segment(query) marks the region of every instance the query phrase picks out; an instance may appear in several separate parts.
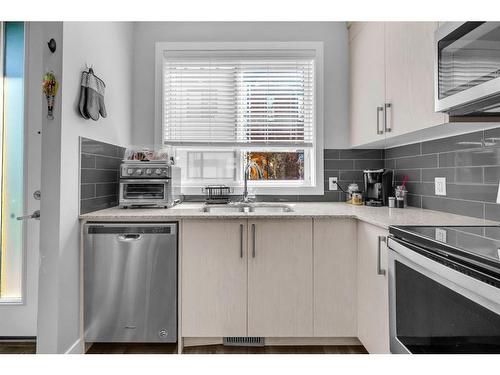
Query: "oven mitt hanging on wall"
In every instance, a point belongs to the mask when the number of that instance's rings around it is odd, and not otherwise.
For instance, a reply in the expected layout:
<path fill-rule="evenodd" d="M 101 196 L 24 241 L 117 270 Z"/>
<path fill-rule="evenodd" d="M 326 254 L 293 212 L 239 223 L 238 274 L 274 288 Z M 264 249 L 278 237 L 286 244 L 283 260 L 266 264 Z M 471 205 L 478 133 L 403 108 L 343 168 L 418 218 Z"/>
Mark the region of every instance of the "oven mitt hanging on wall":
<path fill-rule="evenodd" d="M 91 68 L 88 73 L 87 80 L 87 96 L 86 101 L 85 110 L 89 117 L 96 121 L 99 119 L 99 113 L 104 119 L 107 115 L 106 110 L 104 102 L 105 86 L 104 82 L 93 73 Z"/>
<path fill-rule="evenodd" d="M 88 77 L 88 73 L 85 71 L 83 71 L 81 77 L 80 96 L 78 105 L 79 111 L 82 117 L 86 119 L 89 119 L 89 115 L 86 111 L 87 89 L 88 84 L 87 83 Z"/>

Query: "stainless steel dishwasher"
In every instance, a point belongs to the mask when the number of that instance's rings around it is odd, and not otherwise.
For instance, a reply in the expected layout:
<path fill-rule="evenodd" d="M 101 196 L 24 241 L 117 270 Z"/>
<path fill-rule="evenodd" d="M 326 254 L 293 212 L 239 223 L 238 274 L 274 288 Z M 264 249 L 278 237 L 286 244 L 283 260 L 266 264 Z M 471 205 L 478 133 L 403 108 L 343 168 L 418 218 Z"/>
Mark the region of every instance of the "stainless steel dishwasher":
<path fill-rule="evenodd" d="M 177 223 L 160 224 L 109 223 L 89 223 L 84 225 L 84 319 L 85 341 L 90 342 L 177 342 Z"/>

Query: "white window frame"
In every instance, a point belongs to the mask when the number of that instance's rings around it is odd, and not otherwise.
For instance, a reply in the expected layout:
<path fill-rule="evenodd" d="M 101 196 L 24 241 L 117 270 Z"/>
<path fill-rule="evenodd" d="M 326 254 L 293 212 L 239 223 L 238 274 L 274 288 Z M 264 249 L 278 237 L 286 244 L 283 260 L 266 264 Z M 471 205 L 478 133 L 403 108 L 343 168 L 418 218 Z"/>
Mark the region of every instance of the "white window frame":
<path fill-rule="evenodd" d="M 315 106 L 314 147 L 315 153 L 311 155 L 314 172 L 313 185 L 304 186 L 297 184 L 286 182 L 284 186 L 277 181 L 271 184 L 260 181 L 249 181 L 248 187 L 251 194 L 262 195 L 324 195 L 324 173 L 323 169 L 324 136 L 324 78 L 323 55 L 323 42 L 298 42 L 157 42 L 155 46 L 155 144 L 163 148 L 163 99 L 162 80 L 163 58 L 165 51 L 189 51 L 256 50 L 262 51 L 267 50 L 271 51 L 282 50 L 315 50 Z M 182 186 L 182 193 L 188 195 L 201 195 L 200 186 Z M 244 189 L 242 185 L 234 187 L 234 194 L 241 195 Z"/>

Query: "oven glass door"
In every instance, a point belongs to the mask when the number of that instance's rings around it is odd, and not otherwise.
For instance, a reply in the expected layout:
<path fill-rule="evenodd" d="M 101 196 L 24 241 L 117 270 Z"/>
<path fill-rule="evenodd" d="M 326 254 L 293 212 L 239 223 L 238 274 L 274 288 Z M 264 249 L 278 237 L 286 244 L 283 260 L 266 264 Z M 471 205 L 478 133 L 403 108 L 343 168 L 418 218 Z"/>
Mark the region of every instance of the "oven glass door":
<path fill-rule="evenodd" d="M 493 311 L 471 300 L 463 294 L 453 290 L 453 283 L 445 285 L 425 275 L 409 265 L 395 259 L 393 265 L 395 292 L 395 313 L 396 337 L 410 353 L 500 353 L 500 312 Z"/>
<path fill-rule="evenodd" d="M 166 189 L 167 183 L 163 181 L 157 181 L 151 182 L 143 181 L 139 181 L 127 182 L 122 182 L 123 189 L 122 194 L 123 199 L 130 201 L 136 200 L 140 201 L 151 200 L 164 200 L 166 196 Z"/>
<path fill-rule="evenodd" d="M 467 22 L 438 41 L 438 98 L 442 99 L 494 79 L 500 77 L 500 22 Z"/>

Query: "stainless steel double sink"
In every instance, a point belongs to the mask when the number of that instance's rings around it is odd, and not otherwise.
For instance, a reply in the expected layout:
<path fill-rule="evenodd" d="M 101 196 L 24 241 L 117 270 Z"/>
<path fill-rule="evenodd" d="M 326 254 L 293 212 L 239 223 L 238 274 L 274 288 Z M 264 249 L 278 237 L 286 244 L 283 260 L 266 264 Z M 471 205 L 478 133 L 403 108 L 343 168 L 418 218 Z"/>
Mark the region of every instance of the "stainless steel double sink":
<path fill-rule="evenodd" d="M 254 213 L 274 213 L 293 212 L 293 206 L 286 204 L 262 203 L 242 203 L 232 203 L 225 205 L 212 205 L 208 204 L 201 208 L 201 212 L 214 213 L 241 213 L 245 212 Z"/>

